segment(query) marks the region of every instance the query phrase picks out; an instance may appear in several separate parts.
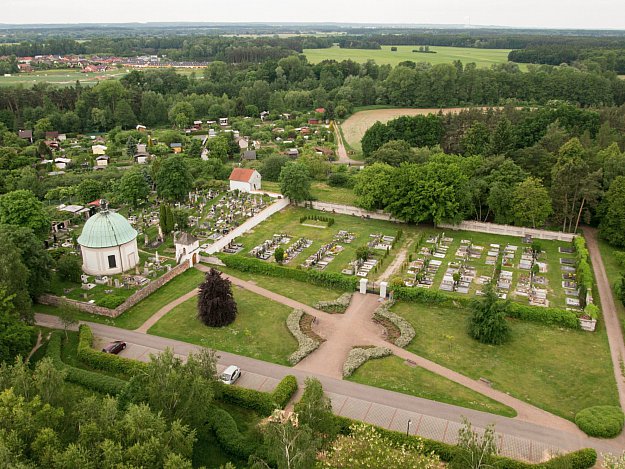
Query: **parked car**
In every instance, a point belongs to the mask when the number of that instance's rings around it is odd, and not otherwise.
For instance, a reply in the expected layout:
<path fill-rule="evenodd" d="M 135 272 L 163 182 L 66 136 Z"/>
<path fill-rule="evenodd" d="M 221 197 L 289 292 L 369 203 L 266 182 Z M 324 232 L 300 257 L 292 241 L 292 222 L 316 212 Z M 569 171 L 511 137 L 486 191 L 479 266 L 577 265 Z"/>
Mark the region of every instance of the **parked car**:
<path fill-rule="evenodd" d="M 234 384 L 239 377 L 241 376 L 241 372 L 240 368 L 234 365 L 230 365 L 222 373 L 219 378 L 224 384 Z"/>
<path fill-rule="evenodd" d="M 113 354 L 117 354 L 119 353 L 127 347 L 126 343 L 122 341 L 115 341 L 105 346 L 102 350 L 102 352 L 107 353 Z"/>

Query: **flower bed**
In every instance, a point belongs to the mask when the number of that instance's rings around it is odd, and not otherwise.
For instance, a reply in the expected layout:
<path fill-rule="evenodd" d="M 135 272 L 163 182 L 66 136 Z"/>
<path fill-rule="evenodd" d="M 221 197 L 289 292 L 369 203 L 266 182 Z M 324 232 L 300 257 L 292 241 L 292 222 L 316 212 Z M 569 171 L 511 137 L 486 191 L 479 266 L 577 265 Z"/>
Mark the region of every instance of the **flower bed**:
<path fill-rule="evenodd" d="M 392 301 L 387 301 L 377 308 L 374 314 L 374 319 L 378 319 L 382 322 L 389 321 L 398 329 L 400 334 L 398 338 L 395 339 L 393 343 L 399 347 L 406 347 L 412 340 L 416 334 L 415 330 L 409 322 L 389 310 L 393 306 L 394 302 Z"/>
<path fill-rule="evenodd" d="M 318 348 L 321 342 L 308 337 L 301 329 L 300 322 L 305 313 L 301 310 L 295 309 L 288 317 L 286 321 L 289 330 L 298 342 L 298 349 L 288 358 L 290 365 L 294 365 Z"/>
<path fill-rule="evenodd" d="M 351 350 L 343 366 L 343 377 L 350 377 L 357 369 L 370 359 L 381 358 L 391 355 L 392 353 L 390 349 L 383 347 L 374 347 L 368 348 L 356 347 Z"/>
<path fill-rule="evenodd" d="M 345 293 L 335 300 L 331 301 L 320 301 L 315 304 L 314 308 L 330 313 L 344 313 L 348 307 L 351 301 L 353 294 L 351 293 Z"/>

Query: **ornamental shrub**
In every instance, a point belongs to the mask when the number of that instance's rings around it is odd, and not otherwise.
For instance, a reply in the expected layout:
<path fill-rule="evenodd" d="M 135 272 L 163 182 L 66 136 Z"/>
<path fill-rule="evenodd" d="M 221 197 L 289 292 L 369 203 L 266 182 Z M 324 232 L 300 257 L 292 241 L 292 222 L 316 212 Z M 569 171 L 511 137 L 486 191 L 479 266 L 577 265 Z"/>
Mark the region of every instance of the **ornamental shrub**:
<path fill-rule="evenodd" d="M 387 320 L 394 324 L 400 332 L 400 337 L 397 338 L 394 343 L 396 346 L 404 348 L 412 341 L 416 334 L 415 330 L 410 323 L 403 318 L 392 312 L 389 309 L 393 306 L 394 302 L 388 301 L 379 306 L 374 313 L 374 317 L 379 317 Z"/>
<path fill-rule="evenodd" d="M 296 309 L 291 312 L 286 321 L 288 329 L 298 342 L 298 348 L 288 359 L 292 366 L 300 361 L 319 347 L 320 342 L 309 337 L 301 331 L 300 322 L 305 313 L 301 310 Z"/>
<path fill-rule="evenodd" d="M 349 306 L 353 293 L 345 293 L 335 300 L 331 301 L 321 301 L 317 302 L 314 306 L 315 308 L 325 312 L 332 313 L 344 313 Z"/>
<path fill-rule="evenodd" d="M 367 361 L 371 359 L 382 358 L 392 354 L 391 350 L 385 347 L 378 347 L 364 348 L 356 347 L 351 350 L 343 366 L 343 375 L 345 378 L 350 376 L 361 366 Z"/>
<path fill-rule="evenodd" d="M 272 398 L 279 408 L 284 408 L 288 403 L 292 397 L 298 390 L 298 386 L 297 379 L 292 375 L 287 375 L 280 381 L 272 393 Z"/>
<path fill-rule="evenodd" d="M 575 422 L 581 430 L 590 436 L 604 438 L 611 438 L 615 437 L 621 433 L 625 420 L 625 416 L 620 408 L 616 406 L 595 406 L 581 410 L 575 417 Z"/>
<path fill-rule="evenodd" d="M 210 413 L 210 424 L 220 445 L 226 452 L 245 461 L 250 455 L 254 453 L 256 448 L 254 444 L 247 440 L 239 431 L 236 423 L 230 414 L 222 408 L 214 407 Z"/>

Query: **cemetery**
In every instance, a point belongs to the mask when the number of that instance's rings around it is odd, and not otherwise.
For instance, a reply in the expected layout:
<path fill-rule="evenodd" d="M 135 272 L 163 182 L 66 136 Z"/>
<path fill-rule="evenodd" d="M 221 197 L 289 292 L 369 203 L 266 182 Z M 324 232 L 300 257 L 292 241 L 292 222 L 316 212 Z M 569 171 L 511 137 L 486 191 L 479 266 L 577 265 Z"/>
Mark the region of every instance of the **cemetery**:
<path fill-rule="evenodd" d="M 496 286 L 499 297 L 534 306 L 553 307 L 581 311 L 580 294 L 576 281 L 575 251 L 571 243 L 552 241 L 526 239 L 498 235 L 459 231 L 447 232 L 440 231 L 425 234 L 404 263 L 401 274 L 401 282 L 408 287 L 434 289 L 460 295 L 481 295 L 484 284 L 492 281 Z"/>
<path fill-rule="evenodd" d="M 403 230 L 415 234 L 419 231 L 417 227 L 400 225 L 387 221 L 366 219 L 346 215 L 332 214 L 328 216 L 324 212 L 294 207 L 288 207 L 262 223 L 226 247 L 223 252 L 232 254 L 241 251 L 244 255 L 275 264 L 275 250 L 282 247 L 284 253 L 283 265 L 293 268 L 312 269 L 376 279 L 397 253 L 400 239 L 397 234 Z M 366 258 L 359 258 L 357 252 L 361 252 L 364 246 L 367 252 Z"/>

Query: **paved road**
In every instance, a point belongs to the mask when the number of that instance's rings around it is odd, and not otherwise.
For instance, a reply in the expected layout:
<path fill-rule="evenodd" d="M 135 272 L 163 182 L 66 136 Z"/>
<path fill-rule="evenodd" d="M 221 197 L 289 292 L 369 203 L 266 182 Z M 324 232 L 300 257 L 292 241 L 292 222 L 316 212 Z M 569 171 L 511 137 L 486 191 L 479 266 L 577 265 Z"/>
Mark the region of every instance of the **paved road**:
<path fill-rule="evenodd" d="M 620 402 L 621 408 L 625 410 L 625 378 L 621 370 L 621 364 L 625 357 L 625 345 L 610 283 L 608 279 L 598 245 L 597 238 L 597 230 L 589 227 L 584 227 L 583 230 L 587 243 L 600 297 L 601 307 L 602 313 L 606 328 L 613 366 Z"/>
<path fill-rule="evenodd" d="M 592 446 L 601 452 L 620 453 L 625 445 L 625 438 L 607 441 L 591 438 L 521 421 L 397 393 L 282 366 L 224 352 L 218 352 L 219 367 L 235 364 L 241 367 L 247 382 L 242 378 L 240 385 L 270 391 L 278 381 L 288 374 L 296 376 L 301 386 L 307 377 L 314 376 L 320 380 L 326 392 L 332 399 L 334 410 L 337 414 L 405 432 L 408 420 L 412 420 L 411 433 L 443 441 L 453 442 L 463 416 L 469 419 L 478 430 L 495 423 L 502 454 L 530 461 L 539 461 L 556 452 L 564 452 Z M 170 348 L 177 354 L 184 357 L 199 348 L 187 343 L 95 323 L 86 322 L 92 329 L 96 337 L 123 340 L 133 345 L 127 349 L 133 358 L 146 359 L 151 352 L 158 352 Z M 36 313 L 36 322 L 44 327 L 63 328 L 57 317 Z"/>

